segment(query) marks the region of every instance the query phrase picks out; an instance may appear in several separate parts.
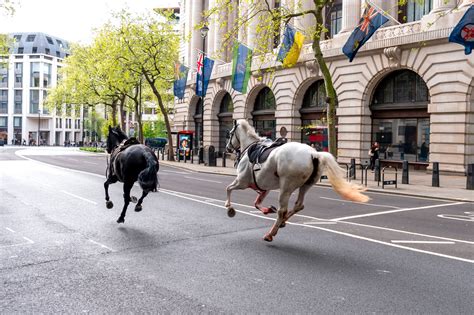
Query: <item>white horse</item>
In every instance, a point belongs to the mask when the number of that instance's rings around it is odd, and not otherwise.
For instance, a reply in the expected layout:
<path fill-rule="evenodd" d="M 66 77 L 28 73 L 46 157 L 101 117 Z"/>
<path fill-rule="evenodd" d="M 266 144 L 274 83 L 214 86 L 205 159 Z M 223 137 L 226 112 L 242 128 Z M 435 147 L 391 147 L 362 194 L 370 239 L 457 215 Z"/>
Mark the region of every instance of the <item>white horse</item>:
<path fill-rule="evenodd" d="M 273 207 L 269 208 L 260 206 L 263 200 L 271 190 L 280 189 L 278 216 L 276 221 L 268 233 L 263 236 L 265 241 L 272 241 L 280 227 L 284 227 L 286 222 L 290 217 L 304 208 L 303 202 L 305 194 L 319 179 L 323 172 L 327 175 L 333 189 L 345 199 L 358 202 L 366 202 L 370 199 L 362 193 L 363 189 L 346 181 L 345 172 L 337 163 L 335 159 L 330 153 L 317 151 L 306 144 L 290 142 L 276 148 L 270 153 L 267 160 L 255 169 L 255 164 L 249 161 L 248 149 L 252 144 L 260 142 L 265 138 L 260 138 L 246 120 L 234 121 L 234 128 L 230 131 L 227 146 L 227 151 L 241 151 L 241 157 L 237 167 L 237 177 L 227 188 L 227 199 L 225 204 L 227 208 L 229 217 L 233 217 L 236 213 L 231 204 L 231 192 L 236 189 L 242 189 L 251 188 L 257 191 L 258 195 L 254 206 L 265 214 L 273 212 Z M 291 194 L 298 188 L 299 192 L 293 209 L 288 212 L 288 205 Z"/>

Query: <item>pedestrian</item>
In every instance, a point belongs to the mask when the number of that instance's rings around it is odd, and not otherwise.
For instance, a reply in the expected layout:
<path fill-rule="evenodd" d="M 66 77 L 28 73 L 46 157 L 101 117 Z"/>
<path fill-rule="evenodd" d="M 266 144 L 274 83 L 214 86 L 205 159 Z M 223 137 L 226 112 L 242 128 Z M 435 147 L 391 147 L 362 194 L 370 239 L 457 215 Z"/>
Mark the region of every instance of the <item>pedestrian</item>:
<path fill-rule="evenodd" d="M 378 142 L 374 142 L 370 149 L 368 153 L 370 160 L 370 167 L 371 171 L 374 171 L 375 163 L 376 160 L 379 159 L 379 146 Z"/>

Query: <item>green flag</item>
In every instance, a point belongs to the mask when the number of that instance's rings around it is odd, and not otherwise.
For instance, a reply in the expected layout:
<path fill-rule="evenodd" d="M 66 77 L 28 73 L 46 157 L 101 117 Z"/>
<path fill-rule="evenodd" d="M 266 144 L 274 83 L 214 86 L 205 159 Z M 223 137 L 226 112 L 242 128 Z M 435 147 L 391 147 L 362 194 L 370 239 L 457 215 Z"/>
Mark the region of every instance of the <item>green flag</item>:
<path fill-rule="evenodd" d="M 250 73 L 252 57 L 252 50 L 245 46 L 240 43 L 236 43 L 233 50 L 233 60 L 232 83 L 232 88 L 235 90 L 245 94 L 247 89 L 248 83 L 250 77 Z"/>

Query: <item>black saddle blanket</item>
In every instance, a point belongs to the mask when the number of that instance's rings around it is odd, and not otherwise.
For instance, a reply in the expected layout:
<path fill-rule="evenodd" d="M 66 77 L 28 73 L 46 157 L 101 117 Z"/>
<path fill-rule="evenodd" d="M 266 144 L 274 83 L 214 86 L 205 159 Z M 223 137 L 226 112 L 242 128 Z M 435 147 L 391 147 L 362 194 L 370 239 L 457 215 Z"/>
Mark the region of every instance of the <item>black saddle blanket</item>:
<path fill-rule="evenodd" d="M 250 163 L 258 163 L 260 164 L 266 161 L 272 150 L 288 142 L 286 138 L 279 138 L 274 141 L 268 140 L 262 142 L 258 142 L 251 145 L 248 150 L 248 155 Z"/>

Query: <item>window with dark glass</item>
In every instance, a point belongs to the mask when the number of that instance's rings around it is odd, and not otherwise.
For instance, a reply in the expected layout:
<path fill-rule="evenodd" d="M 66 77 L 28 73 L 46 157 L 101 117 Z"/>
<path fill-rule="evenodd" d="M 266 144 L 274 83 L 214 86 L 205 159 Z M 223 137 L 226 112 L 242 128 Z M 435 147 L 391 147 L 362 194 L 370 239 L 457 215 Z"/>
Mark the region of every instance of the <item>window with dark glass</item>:
<path fill-rule="evenodd" d="M 13 124 L 14 128 L 21 128 L 22 126 L 22 117 L 14 117 Z"/>
<path fill-rule="evenodd" d="M 220 108 L 218 116 L 219 120 L 219 152 L 224 152 L 226 148 L 227 136 L 228 132 L 232 129 L 233 125 L 232 119 L 233 109 L 233 104 L 232 99 L 229 93 L 226 93 L 221 101 Z"/>
<path fill-rule="evenodd" d="M 0 128 L 4 129 L 2 128 L 5 128 L 5 130 L 8 126 L 8 121 L 7 117 L 0 117 Z"/>
<path fill-rule="evenodd" d="M 18 47 L 17 53 L 19 54 L 23 54 L 24 52 L 24 47 Z"/>
<path fill-rule="evenodd" d="M 15 90 L 14 95 L 14 113 L 17 114 L 21 114 L 22 112 L 22 92 L 24 91 L 20 90 Z"/>
<path fill-rule="evenodd" d="M 326 92 L 324 82 L 323 80 L 319 80 L 312 84 L 307 90 L 303 98 L 302 108 L 319 108 L 326 109 Z"/>
<path fill-rule="evenodd" d="M 54 43 L 51 37 L 47 36 L 46 35 L 47 42 L 52 45 L 54 44 Z"/>
<path fill-rule="evenodd" d="M 373 97 L 372 105 L 401 104 L 412 103 L 427 102 L 429 97 L 427 87 L 422 78 L 415 73 L 409 70 L 400 70 L 391 73 L 378 85 Z"/>
<path fill-rule="evenodd" d="M 30 102 L 29 113 L 32 114 L 37 114 L 39 109 L 39 98 L 40 100 L 39 90 L 30 90 Z"/>
<path fill-rule="evenodd" d="M 332 38 L 341 31 L 342 25 L 342 1 L 337 1 L 327 8 L 326 21 L 326 26 L 328 30 L 328 35 L 331 39 Z"/>
<path fill-rule="evenodd" d="M 49 48 L 45 48 L 45 54 L 50 54 L 50 49 Z"/>
<path fill-rule="evenodd" d="M 32 47 L 32 53 L 37 53 L 38 50 L 37 47 Z"/>
<path fill-rule="evenodd" d="M 30 64 L 31 71 L 30 69 L 30 86 L 33 87 L 40 87 L 40 63 L 38 62 L 34 62 Z"/>
<path fill-rule="evenodd" d="M 257 96 L 254 107 L 254 111 L 269 110 L 274 110 L 276 109 L 276 105 L 274 96 L 272 91 L 268 87 L 264 87 L 259 93 Z"/>
<path fill-rule="evenodd" d="M 27 42 L 33 42 L 35 39 L 36 35 L 28 35 L 26 39 Z"/>
<path fill-rule="evenodd" d="M 43 87 L 47 88 L 51 87 L 51 79 L 52 65 L 48 63 L 44 63 L 43 66 Z"/>
<path fill-rule="evenodd" d="M 403 23 L 416 21 L 420 20 L 423 16 L 428 14 L 432 8 L 432 0 L 408 0 L 404 2 L 403 0 L 404 4 L 399 5 L 398 16 L 398 20 Z"/>
<path fill-rule="evenodd" d="M 7 114 L 8 112 L 8 90 L 0 90 L 0 113 L 3 114 Z"/>
<path fill-rule="evenodd" d="M 14 84 L 15 88 L 19 88 L 22 87 L 23 73 L 23 63 L 15 63 L 14 67 L 15 75 L 15 80 Z"/>
<path fill-rule="evenodd" d="M 60 48 L 61 47 L 62 49 L 63 45 L 63 44 L 61 40 L 56 39 L 56 41 Z"/>
<path fill-rule="evenodd" d="M 0 63 L 0 87 L 3 88 L 8 88 L 8 64 Z"/>
<path fill-rule="evenodd" d="M 17 42 L 21 41 L 22 35 L 14 35 L 14 38 L 16 42 Z"/>

